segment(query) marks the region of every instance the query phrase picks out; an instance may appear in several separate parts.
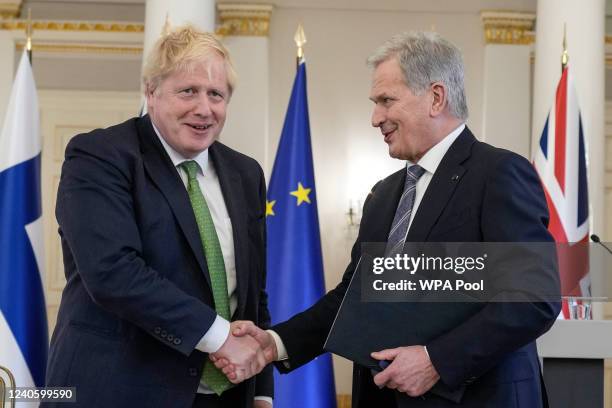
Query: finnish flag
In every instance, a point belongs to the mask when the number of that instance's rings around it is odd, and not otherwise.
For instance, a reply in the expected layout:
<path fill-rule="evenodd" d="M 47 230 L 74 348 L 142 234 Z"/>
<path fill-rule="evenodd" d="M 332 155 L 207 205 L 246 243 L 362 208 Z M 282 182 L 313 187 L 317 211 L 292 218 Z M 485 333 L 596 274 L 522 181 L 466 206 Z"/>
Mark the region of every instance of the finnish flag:
<path fill-rule="evenodd" d="M 44 266 L 41 195 L 41 144 L 39 126 L 39 112 L 35 82 L 27 55 L 24 50 L 16 75 L 0 138 L 0 368 L 0 377 L 8 369 L 13 375 L 17 387 L 44 387 L 48 344 L 48 333 L 43 284 L 43 270 Z"/>

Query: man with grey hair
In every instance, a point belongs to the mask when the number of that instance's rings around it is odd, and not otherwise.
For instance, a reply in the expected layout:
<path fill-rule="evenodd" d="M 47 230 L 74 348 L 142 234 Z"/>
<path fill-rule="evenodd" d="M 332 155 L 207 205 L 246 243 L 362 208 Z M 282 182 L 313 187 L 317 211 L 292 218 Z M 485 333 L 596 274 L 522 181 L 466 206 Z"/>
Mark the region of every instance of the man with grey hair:
<path fill-rule="evenodd" d="M 351 253 L 351 261 L 339 285 L 306 311 L 264 332 L 248 321 L 237 325 L 236 335 L 248 333 L 260 342 L 268 361 L 276 361 L 281 373 L 294 370 L 320 354 L 361 255 L 362 243 L 387 241 L 387 248 L 410 242 L 552 242 L 547 230 L 548 214 L 545 198 L 538 178 L 530 163 L 519 155 L 479 142 L 466 126 L 467 108 L 463 80 L 463 66 L 460 50 L 434 33 L 406 33 L 394 37 L 379 48 L 367 62 L 374 69 L 370 98 L 374 104 L 372 125 L 379 128 L 388 147 L 390 156 L 407 162 L 406 167 L 378 182 L 365 201 L 359 235 Z M 387 368 L 373 376 L 369 369 L 355 364 L 353 383 L 353 407 L 541 407 L 547 405 L 534 340 L 549 329 L 559 312 L 559 302 L 526 302 L 520 303 L 482 303 L 462 322 L 435 322 L 445 327 L 441 334 L 425 343 L 372 352 L 373 359 L 391 361 Z M 419 306 L 420 315 L 408 309 L 400 316 L 406 325 L 443 315 L 451 315 L 458 304 L 439 303 Z M 554 268 L 535 266 L 530 277 L 553 289 L 558 288 L 558 277 Z M 216 362 L 232 380 L 234 367 L 219 357 Z M 450 391 L 451 398 L 440 397 L 443 393 L 429 392 L 434 386 Z"/>

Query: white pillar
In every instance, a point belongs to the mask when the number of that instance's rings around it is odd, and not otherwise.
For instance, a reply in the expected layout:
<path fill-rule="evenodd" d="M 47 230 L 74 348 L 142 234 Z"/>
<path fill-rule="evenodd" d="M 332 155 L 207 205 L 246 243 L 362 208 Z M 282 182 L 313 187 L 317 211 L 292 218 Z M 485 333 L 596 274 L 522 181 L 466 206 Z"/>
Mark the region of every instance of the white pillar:
<path fill-rule="evenodd" d="M 495 146 L 510 150 L 529 158 L 530 154 L 531 126 L 530 128 L 531 68 L 530 63 L 535 15 L 526 13 L 487 11 L 481 13 L 485 31 L 484 72 L 483 124 L 483 140 Z"/>
<path fill-rule="evenodd" d="M 11 31 L 0 31 L 0 55 L 2 55 L 3 61 L 0 65 L 0 126 L 2 126 L 11 91 L 14 78 L 15 68 L 15 56 L 16 52 L 15 47 L 15 37 Z"/>
<path fill-rule="evenodd" d="M 592 232 L 601 235 L 605 229 L 604 210 L 604 122 L 605 26 L 605 0 L 578 1 L 572 0 L 539 0 L 537 10 L 536 41 L 536 52 L 532 131 L 532 148 L 537 145 L 548 113 L 552 106 L 561 72 L 561 61 L 564 24 L 567 28 L 567 48 L 569 56 L 569 68 L 573 77 L 581 113 L 584 136 L 587 147 L 589 197 Z M 596 278 L 591 275 L 593 286 L 597 285 Z M 594 306 L 595 318 L 599 308 Z"/>
<path fill-rule="evenodd" d="M 215 0 L 146 0 L 145 25 L 145 36 L 143 50 L 143 60 L 147 56 L 149 51 L 152 47 L 159 37 L 165 22 L 167 15 L 172 28 L 173 27 L 190 23 L 202 30 L 212 32 L 215 30 Z"/>
<path fill-rule="evenodd" d="M 221 24 L 217 31 L 230 51 L 238 77 L 237 86 L 228 109 L 228 117 L 220 140 L 231 147 L 256 159 L 266 171 L 271 168 L 273 158 L 268 158 L 269 130 L 269 42 L 268 35 L 272 6 L 268 5 L 242 4 L 218 4 L 219 19 Z"/>
<path fill-rule="evenodd" d="M 604 218 L 603 200 L 604 196 L 604 116 L 605 32 L 604 28 L 605 14 L 605 0 L 592 0 L 585 2 L 577 2 L 573 0 L 539 0 L 537 11 L 536 52 L 533 113 L 532 146 L 537 145 L 545 120 L 555 96 L 556 87 L 560 77 L 562 45 L 564 24 L 567 28 L 567 46 L 569 57 L 569 66 L 572 72 L 580 106 L 584 133 L 588 150 L 589 182 L 589 200 L 592 212 L 593 232 L 601 234 L 603 230 Z"/>

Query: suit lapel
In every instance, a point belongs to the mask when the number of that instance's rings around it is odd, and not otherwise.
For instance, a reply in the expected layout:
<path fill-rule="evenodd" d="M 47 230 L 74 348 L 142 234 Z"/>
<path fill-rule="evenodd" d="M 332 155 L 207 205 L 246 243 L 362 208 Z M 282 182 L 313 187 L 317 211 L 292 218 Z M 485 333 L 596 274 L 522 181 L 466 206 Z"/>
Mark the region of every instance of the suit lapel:
<path fill-rule="evenodd" d="M 248 225 L 247 212 L 248 204 L 245 197 L 240 174 L 234 168 L 224 153 L 218 141 L 209 147 L 209 152 L 217 173 L 226 207 L 231 220 L 234 244 L 234 253 L 236 273 L 238 306 L 236 312 L 236 316 L 243 316 L 247 294 L 248 284 L 248 252 L 249 248 L 248 243 Z"/>
<path fill-rule="evenodd" d="M 372 193 L 370 208 L 378 214 L 371 216 L 364 215 L 363 220 L 373 220 L 367 226 L 367 230 L 364 231 L 364 237 L 363 242 L 386 242 L 400 197 L 402 193 L 406 175 L 405 167 L 381 181 Z"/>
<path fill-rule="evenodd" d="M 204 255 L 203 248 L 196 221 L 187 191 L 177 171 L 158 138 L 147 115 L 137 122 L 139 136 L 143 152 L 143 160 L 145 168 L 154 183 L 166 198 L 191 248 L 210 288 L 212 288 Z"/>
<path fill-rule="evenodd" d="M 467 127 L 466 127 L 453 143 L 443 158 L 427 188 L 410 227 L 406 241 L 411 242 L 425 242 L 427 239 L 432 228 L 435 224 L 448 202 L 465 172 L 465 168 L 461 165 L 470 155 L 472 145 L 476 140 Z"/>

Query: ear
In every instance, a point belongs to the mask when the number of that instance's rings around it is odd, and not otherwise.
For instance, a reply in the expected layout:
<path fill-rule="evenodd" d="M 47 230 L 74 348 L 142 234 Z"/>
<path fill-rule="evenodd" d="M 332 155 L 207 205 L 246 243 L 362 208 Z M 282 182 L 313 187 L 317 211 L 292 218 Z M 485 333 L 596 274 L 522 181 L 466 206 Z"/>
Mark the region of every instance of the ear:
<path fill-rule="evenodd" d="M 145 96 L 146 103 L 148 107 L 152 106 L 153 102 L 152 100 L 154 95 L 155 90 L 149 85 L 151 84 L 145 84 L 144 96 Z"/>
<path fill-rule="evenodd" d="M 447 90 L 444 84 L 438 81 L 431 84 L 430 89 L 433 97 L 430 112 L 431 116 L 435 117 L 441 114 L 445 110 L 447 103 Z"/>

